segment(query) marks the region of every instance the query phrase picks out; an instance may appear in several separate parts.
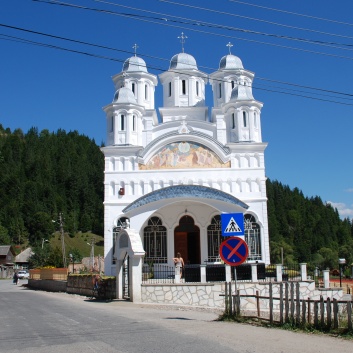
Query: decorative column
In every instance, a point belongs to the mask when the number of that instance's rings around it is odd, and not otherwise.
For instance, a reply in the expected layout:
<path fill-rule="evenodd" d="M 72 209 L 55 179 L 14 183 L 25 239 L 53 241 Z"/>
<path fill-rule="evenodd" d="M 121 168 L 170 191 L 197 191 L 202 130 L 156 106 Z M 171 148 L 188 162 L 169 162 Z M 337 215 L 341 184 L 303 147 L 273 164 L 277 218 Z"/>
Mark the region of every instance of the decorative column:
<path fill-rule="evenodd" d="M 206 283 L 206 265 L 201 264 L 200 267 L 200 279 L 201 283 Z"/>
<path fill-rule="evenodd" d="M 282 264 L 277 264 L 276 267 L 276 274 L 277 282 L 282 282 Z"/>
<path fill-rule="evenodd" d="M 252 263 L 251 266 L 251 270 L 252 282 L 258 282 L 257 269 L 257 263 Z"/>
<path fill-rule="evenodd" d="M 329 270 L 323 270 L 322 273 L 323 271 L 323 276 L 324 288 L 328 288 L 330 287 L 329 274 Z"/>
<path fill-rule="evenodd" d="M 307 264 L 305 263 L 300 263 L 301 277 L 301 281 L 307 281 Z"/>

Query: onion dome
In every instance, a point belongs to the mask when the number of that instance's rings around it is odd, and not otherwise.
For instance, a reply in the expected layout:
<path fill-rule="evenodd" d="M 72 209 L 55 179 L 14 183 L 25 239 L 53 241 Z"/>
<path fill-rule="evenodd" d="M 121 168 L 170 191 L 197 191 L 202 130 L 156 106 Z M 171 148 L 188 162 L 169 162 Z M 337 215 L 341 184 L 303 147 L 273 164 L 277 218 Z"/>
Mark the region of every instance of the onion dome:
<path fill-rule="evenodd" d="M 132 56 L 134 57 L 131 57 L 124 62 L 122 71 L 127 72 L 148 72 L 147 69 L 146 62 L 141 58 L 136 56 Z"/>
<path fill-rule="evenodd" d="M 184 53 L 180 53 L 173 56 L 170 62 L 170 66 L 169 69 L 184 70 L 198 70 L 196 61 L 194 57 L 193 56 L 183 52 Z"/>
<path fill-rule="evenodd" d="M 244 68 L 242 62 L 240 58 L 234 55 L 230 54 L 229 54 L 225 56 L 220 60 L 219 67 L 220 70 L 227 70 L 242 69 Z"/>
<path fill-rule="evenodd" d="M 137 104 L 137 102 L 133 92 L 129 88 L 125 87 L 122 87 L 116 91 L 113 101 L 115 103 L 122 103 Z"/>

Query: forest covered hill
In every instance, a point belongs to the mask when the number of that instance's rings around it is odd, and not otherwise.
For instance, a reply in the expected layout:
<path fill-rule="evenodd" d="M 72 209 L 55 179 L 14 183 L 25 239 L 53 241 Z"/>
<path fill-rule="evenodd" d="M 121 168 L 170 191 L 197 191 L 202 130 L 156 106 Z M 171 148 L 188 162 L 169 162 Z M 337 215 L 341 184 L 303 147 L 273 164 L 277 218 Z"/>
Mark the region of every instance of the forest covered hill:
<path fill-rule="evenodd" d="M 47 129 L 40 132 L 34 127 L 26 133 L 19 129 L 13 131 L 0 125 L 0 244 L 22 244 L 36 246 L 49 237 L 57 230 L 57 220 L 60 212 L 64 215 L 65 231 L 74 236 L 79 232 L 91 232 L 98 235 L 103 235 L 104 157 L 95 141 L 74 131 L 66 133 L 63 129 L 51 134 Z M 337 267 L 338 257 L 344 257 L 348 263 L 353 263 L 353 225 L 350 219 L 341 220 L 336 209 L 322 201 L 319 196 L 307 198 L 298 188 L 291 189 L 277 181 L 267 180 L 268 209 L 271 259 L 271 263 L 280 263 L 282 253 L 286 261 L 306 262 L 324 267 Z"/>

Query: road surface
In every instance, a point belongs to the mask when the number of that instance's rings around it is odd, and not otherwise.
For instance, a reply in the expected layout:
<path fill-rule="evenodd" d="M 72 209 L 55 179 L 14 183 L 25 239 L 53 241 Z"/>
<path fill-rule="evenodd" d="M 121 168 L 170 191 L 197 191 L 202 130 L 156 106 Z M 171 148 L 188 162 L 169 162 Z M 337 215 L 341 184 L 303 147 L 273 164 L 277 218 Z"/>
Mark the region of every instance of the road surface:
<path fill-rule="evenodd" d="M 241 324 L 215 321 L 219 314 L 214 312 L 184 308 L 133 304 L 125 301 L 99 302 L 75 295 L 30 290 L 22 286 L 26 281 L 21 281 L 19 286 L 12 284 L 12 280 L 0 280 L 0 315 L 1 319 L 0 332 L 0 352 L 12 353 L 16 352 L 27 353 L 54 353 L 59 352 L 72 353 L 88 352 L 143 353 L 213 353 L 217 352 L 258 353 L 272 353 L 289 352 L 312 353 L 353 352 L 353 341 L 349 341 L 322 335 L 305 334 Z"/>

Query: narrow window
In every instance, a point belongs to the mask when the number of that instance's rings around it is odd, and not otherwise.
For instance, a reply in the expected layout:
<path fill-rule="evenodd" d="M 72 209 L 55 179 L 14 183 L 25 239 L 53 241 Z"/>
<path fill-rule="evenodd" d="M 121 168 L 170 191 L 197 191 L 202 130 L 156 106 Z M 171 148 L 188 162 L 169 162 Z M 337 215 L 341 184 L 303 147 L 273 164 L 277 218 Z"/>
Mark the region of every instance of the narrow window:
<path fill-rule="evenodd" d="M 257 128 L 257 115 L 255 111 L 254 114 L 254 127 Z"/>
<path fill-rule="evenodd" d="M 121 115 L 121 131 L 124 131 L 125 129 L 125 116 L 123 115 Z"/>
<path fill-rule="evenodd" d="M 235 84 L 235 82 L 233 81 L 231 81 L 231 85 L 232 89 L 234 88 Z"/>
<path fill-rule="evenodd" d="M 148 98 L 148 87 L 146 83 L 145 88 L 145 100 L 149 99 Z"/>
<path fill-rule="evenodd" d="M 220 82 L 219 85 L 219 98 L 222 98 L 222 86 Z"/>
<path fill-rule="evenodd" d="M 136 131 L 136 117 L 137 116 L 133 115 L 132 124 L 132 130 L 135 131 Z"/>
<path fill-rule="evenodd" d="M 243 111 L 243 126 L 246 127 L 247 127 L 247 118 L 246 113 L 247 112 Z"/>
<path fill-rule="evenodd" d="M 134 94 L 135 94 L 135 83 L 132 83 L 131 89 Z"/>
<path fill-rule="evenodd" d="M 114 130 L 114 116 L 111 117 L 110 131 L 113 132 Z"/>
<path fill-rule="evenodd" d="M 232 113 L 232 129 L 236 128 L 235 127 L 235 115 L 236 114 Z"/>
<path fill-rule="evenodd" d="M 196 85 L 196 95 L 199 96 L 199 83 L 197 80 Z"/>
<path fill-rule="evenodd" d="M 169 82 L 169 97 L 171 97 L 172 91 L 172 84 L 173 83 Z"/>
<path fill-rule="evenodd" d="M 185 95 L 186 93 L 186 81 L 184 80 L 182 80 L 182 94 Z"/>

